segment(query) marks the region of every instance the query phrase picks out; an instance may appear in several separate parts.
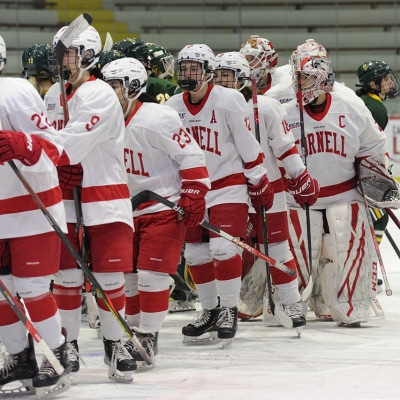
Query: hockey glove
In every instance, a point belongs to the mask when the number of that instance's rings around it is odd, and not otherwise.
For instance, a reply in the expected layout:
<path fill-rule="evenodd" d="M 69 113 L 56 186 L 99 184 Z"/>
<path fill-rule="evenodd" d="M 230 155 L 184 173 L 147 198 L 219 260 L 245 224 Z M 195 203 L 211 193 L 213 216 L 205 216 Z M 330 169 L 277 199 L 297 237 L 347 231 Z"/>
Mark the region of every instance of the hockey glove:
<path fill-rule="evenodd" d="M 248 191 L 251 201 L 252 205 L 258 213 L 263 206 L 267 211 L 271 208 L 273 204 L 274 194 L 273 189 L 266 175 L 265 174 L 257 185 L 252 185 L 248 184 Z"/>
<path fill-rule="evenodd" d="M 83 174 L 83 170 L 81 164 L 75 164 L 77 165 L 72 165 L 58 166 L 57 169 L 59 181 L 60 186 L 65 189 L 73 189 L 76 187 L 81 186 L 82 182 Z"/>
<path fill-rule="evenodd" d="M 40 158 L 42 147 L 38 138 L 34 135 L 29 135 L 21 132 L 6 130 L 0 130 L 0 162 L 4 163 L 15 159 L 20 160 L 24 165 L 29 166 L 36 164 Z"/>
<path fill-rule="evenodd" d="M 184 211 L 184 218 L 183 216 L 184 224 L 188 227 L 194 227 L 201 223 L 204 219 L 206 210 L 206 204 L 205 197 L 208 190 L 206 186 L 201 183 L 197 182 L 183 182 L 180 195 L 182 195 L 178 203 L 178 206 L 182 207 Z"/>
<path fill-rule="evenodd" d="M 304 204 L 313 205 L 317 200 L 319 193 L 320 189 L 318 181 L 310 176 L 307 170 L 304 170 L 297 178 L 291 179 L 284 178 L 284 182 L 286 186 L 287 191 L 292 195 L 297 203 L 304 209 Z"/>

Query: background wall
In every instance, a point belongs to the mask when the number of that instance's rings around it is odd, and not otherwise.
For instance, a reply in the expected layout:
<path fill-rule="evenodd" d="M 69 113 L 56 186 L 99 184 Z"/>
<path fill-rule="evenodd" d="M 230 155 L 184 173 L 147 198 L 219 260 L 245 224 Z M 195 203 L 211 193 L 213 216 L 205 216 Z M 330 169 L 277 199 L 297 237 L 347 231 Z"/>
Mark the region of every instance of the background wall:
<path fill-rule="evenodd" d="M 358 66 L 368 59 L 385 59 L 395 71 L 400 71 L 400 35 L 399 22 L 400 18 L 399 1 L 323 0 L 288 0 L 284 1 L 266 0 L 116 0 L 16 0 L 0 0 L 0 33 L 6 41 L 8 52 L 7 75 L 20 75 L 22 51 L 30 44 L 42 42 L 51 42 L 54 34 L 60 26 L 65 25 L 82 12 L 89 12 L 93 17 L 93 24 L 99 31 L 104 42 L 106 32 L 110 32 L 115 41 L 128 36 L 137 36 L 148 42 L 159 43 L 175 54 L 188 43 L 206 43 L 216 52 L 238 50 L 252 33 L 271 40 L 279 54 L 279 65 L 286 63 L 296 46 L 311 37 L 325 46 L 329 52 L 337 80 L 354 89 L 357 82 L 356 73 Z M 384 102 L 390 113 L 400 115 L 400 99 Z"/>

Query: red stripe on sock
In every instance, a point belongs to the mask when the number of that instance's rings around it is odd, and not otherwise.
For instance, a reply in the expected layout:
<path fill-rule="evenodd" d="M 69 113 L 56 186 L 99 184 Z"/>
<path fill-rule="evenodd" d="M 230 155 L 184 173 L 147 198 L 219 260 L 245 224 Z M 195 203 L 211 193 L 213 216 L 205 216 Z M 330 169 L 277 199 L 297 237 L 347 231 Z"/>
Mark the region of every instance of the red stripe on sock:
<path fill-rule="evenodd" d="M 202 284 L 211 282 L 215 280 L 215 272 L 214 261 L 213 261 L 199 265 L 193 266 L 190 267 L 190 271 L 192 275 L 194 283 L 197 284 Z"/>
<path fill-rule="evenodd" d="M 116 310 L 122 310 L 125 306 L 125 290 L 124 286 L 114 290 L 105 290 L 105 292 L 108 296 L 114 306 Z M 109 311 L 109 310 L 104 301 L 99 296 L 98 301 L 98 307 L 103 310 L 105 311 Z"/>
<path fill-rule="evenodd" d="M 140 305 L 141 311 L 148 313 L 152 313 L 165 311 L 168 309 L 169 297 L 169 290 L 165 290 L 158 292 L 149 292 L 139 291 Z"/>
<path fill-rule="evenodd" d="M 235 256 L 227 260 L 215 260 L 215 276 L 217 280 L 222 281 L 229 280 L 241 277 L 242 267 L 242 260 L 239 255 L 235 255 Z"/>
<path fill-rule="evenodd" d="M 82 298 L 82 286 L 72 287 L 67 287 L 55 284 L 53 286 L 53 295 L 59 308 L 63 310 L 75 310 L 81 306 Z"/>
<path fill-rule="evenodd" d="M 40 322 L 50 318 L 54 316 L 58 309 L 57 304 L 51 292 L 39 296 L 28 298 L 24 298 L 24 302 L 31 318 L 32 322 Z"/>

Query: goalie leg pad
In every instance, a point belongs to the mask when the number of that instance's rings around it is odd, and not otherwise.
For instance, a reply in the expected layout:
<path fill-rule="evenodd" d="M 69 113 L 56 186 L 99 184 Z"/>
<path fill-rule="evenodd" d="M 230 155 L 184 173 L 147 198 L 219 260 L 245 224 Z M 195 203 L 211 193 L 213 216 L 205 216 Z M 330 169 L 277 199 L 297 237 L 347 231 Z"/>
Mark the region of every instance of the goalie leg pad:
<path fill-rule="evenodd" d="M 365 208 L 361 203 L 348 204 L 330 207 L 326 211 L 326 217 L 329 230 L 329 234 L 324 235 L 322 251 L 322 255 L 326 262 L 322 269 L 321 280 L 323 299 L 330 308 L 332 318 L 339 323 L 350 324 L 365 322 L 374 317 L 383 317 L 375 312 L 370 300 L 376 297 L 377 257 L 373 245 L 371 233 Z"/>
<path fill-rule="evenodd" d="M 310 271 L 308 251 L 307 228 L 306 214 L 304 210 L 291 208 L 288 210 L 289 218 L 290 246 L 296 261 L 300 293 L 304 290 L 310 278 Z M 311 245 L 312 257 L 313 274 L 315 274 L 321 253 L 323 225 L 322 213 L 319 211 L 310 210 Z"/>

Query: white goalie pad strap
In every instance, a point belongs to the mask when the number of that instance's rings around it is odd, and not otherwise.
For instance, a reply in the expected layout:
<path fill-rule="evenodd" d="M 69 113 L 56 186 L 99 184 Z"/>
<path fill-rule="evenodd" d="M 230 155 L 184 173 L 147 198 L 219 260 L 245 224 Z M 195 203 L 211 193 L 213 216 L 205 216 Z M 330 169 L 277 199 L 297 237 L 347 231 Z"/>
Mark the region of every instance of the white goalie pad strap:
<path fill-rule="evenodd" d="M 330 308 L 332 318 L 336 321 L 348 324 L 367 321 L 374 317 L 380 317 L 371 306 L 371 301 L 376 295 L 377 267 L 378 263 L 365 208 L 361 202 L 330 207 L 326 211 L 326 217 L 330 233 L 323 236 L 322 257 L 325 261 L 322 271 L 321 280 L 323 299 Z"/>
<path fill-rule="evenodd" d="M 361 194 L 365 195 L 367 201 L 370 206 L 380 208 L 400 208 L 400 187 L 397 181 L 391 175 L 390 169 L 386 169 L 384 156 L 380 157 L 376 156 L 371 156 L 361 160 L 357 165 L 359 184 L 358 189 Z"/>
<path fill-rule="evenodd" d="M 310 275 L 310 269 L 308 251 L 307 229 L 306 214 L 304 210 L 295 208 L 290 208 L 288 211 L 289 223 L 290 245 L 294 256 L 296 260 L 299 285 L 300 294 L 307 285 Z M 322 212 L 310 210 L 311 245 L 313 273 L 314 273 L 318 264 L 321 252 L 323 225 Z"/>
<path fill-rule="evenodd" d="M 323 298 L 322 289 L 322 284 L 321 280 L 323 267 L 324 267 L 327 260 L 325 258 L 321 257 L 318 264 L 316 271 L 313 277 L 314 281 L 313 288 L 309 303 L 309 307 L 314 313 L 317 318 L 327 319 L 331 319 L 331 314 L 329 306 L 327 306 Z"/>

